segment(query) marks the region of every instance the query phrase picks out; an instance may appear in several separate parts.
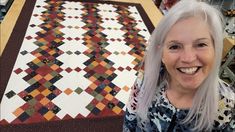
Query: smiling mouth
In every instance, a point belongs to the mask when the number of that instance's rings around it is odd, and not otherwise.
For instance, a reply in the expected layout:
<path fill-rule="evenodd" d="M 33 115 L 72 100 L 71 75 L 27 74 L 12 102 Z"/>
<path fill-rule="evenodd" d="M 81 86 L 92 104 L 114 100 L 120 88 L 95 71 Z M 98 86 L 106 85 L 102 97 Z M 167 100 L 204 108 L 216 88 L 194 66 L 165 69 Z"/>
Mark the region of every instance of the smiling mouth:
<path fill-rule="evenodd" d="M 199 66 L 195 67 L 189 67 L 185 68 L 185 67 L 178 68 L 176 69 L 182 73 L 190 75 L 192 75 L 198 72 L 201 67 Z"/>

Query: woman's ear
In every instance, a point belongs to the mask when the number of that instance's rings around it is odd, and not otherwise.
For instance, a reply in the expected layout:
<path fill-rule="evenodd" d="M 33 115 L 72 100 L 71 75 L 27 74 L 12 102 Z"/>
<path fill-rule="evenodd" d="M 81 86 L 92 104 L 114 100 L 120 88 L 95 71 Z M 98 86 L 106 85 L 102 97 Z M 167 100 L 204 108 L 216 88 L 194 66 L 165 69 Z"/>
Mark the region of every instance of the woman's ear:
<path fill-rule="evenodd" d="M 162 56 L 161 60 L 164 65 L 165 61 L 164 54 L 164 49 L 162 49 L 163 51 L 162 52 Z"/>
<path fill-rule="evenodd" d="M 165 62 L 165 60 L 163 56 L 162 55 L 162 59 L 161 60 L 163 65 Z"/>

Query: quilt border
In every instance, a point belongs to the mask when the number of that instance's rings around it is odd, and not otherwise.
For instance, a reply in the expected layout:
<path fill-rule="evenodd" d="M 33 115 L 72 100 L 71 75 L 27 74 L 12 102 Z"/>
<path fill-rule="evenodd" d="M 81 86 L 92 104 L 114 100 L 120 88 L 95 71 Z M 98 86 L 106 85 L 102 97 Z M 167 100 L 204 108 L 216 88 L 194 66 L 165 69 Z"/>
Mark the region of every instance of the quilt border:
<path fill-rule="evenodd" d="M 103 132 L 112 130 L 113 131 L 120 131 L 122 128 L 121 124 L 123 123 L 123 115 L 108 117 L 102 117 L 102 121 L 98 118 L 86 119 L 87 120 L 81 119 L 72 119 L 56 121 L 43 122 L 27 124 L 8 124 L 0 125 L 2 130 L 5 132 L 22 131 L 26 132 L 29 131 L 43 131 L 48 130 L 53 131 L 57 130 L 61 131 L 65 130 L 78 131 L 86 131 L 84 130 L 94 131 L 95 129 L 102 128 L 98 130 L 100 130 Z M 0 99 L 1 101 L 5 90 L 17 57 L 19 51 L 25 35 L 26 33 L 27 27 L 30 21 L 31 17 L 36 1 L 37 0 L 26 0 L 24 5 L 18 18 L 15 25 L 0 59 L 0 66 L 1 70 L 0 81 Z M 112 1 L 105 1 L 95 0 L 97 1 L 89 0 L 67 0 L 70 1 L 88 2 L 97 3 L 104 3 L 113 4 L 128 5 L 135 6 L 139 12 L 147 28 L 150 33 L 154 30 L 154 26 L 145 11 L 141 4 L 137 3 L 122 2 Z M 88 124 L 86 126 L 91 126 L 85 129 L 84 124 Z M 96 123 L 98 119 L 100 123 Z"/>

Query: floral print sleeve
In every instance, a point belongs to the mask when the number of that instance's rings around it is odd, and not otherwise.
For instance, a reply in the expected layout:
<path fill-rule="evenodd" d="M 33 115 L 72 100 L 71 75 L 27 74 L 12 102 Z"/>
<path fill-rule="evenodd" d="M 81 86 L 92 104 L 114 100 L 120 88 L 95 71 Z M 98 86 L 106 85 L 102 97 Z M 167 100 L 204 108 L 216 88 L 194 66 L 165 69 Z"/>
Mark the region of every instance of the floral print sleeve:
<path fill-rule="evenodd" d="M 124 119 L 123 132 L 135 132 L 137 125 L 137 119 L 136 115 L 137 105 L 138 100 L 137 99 L 139 91 L 143 81 L 143 72 L 141 71 L 139 71 L 137 78 L 134 84 L 131 89 L 131 92 L 128 103 L 127 103 L 125 115 Z"/>
<path fill-rule="evenodd" d="M 221 97 L 219 103 L 219 114 L 218 119 L 214 122 L 221 128 L 218 130 L 222 130 L 224 132 L 234 132 L 235 130 L 235 96 L 234 89 L 233 87 L 228 85 L 224 83 L 225 84 L 221 84 L 220 91 Z"/>
<path fill-rule="evenodd" d="M 232 118 L 228 125 L 225 127 L 224 132 L 231 132 L 229 131 L 234 132 L 235 130 L 235 108 L 234 106 L 232 113 L 232 117 L 230 118 Z"/>

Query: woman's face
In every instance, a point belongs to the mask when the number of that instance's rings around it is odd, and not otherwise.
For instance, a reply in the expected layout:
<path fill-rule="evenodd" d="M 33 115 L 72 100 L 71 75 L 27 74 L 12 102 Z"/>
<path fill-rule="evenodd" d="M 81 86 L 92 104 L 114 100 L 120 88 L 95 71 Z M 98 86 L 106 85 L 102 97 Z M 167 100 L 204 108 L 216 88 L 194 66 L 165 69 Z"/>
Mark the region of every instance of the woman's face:
<path fill-rule="evenodd" d="M 186 19 L 181 20 L 174 25 L 173 26 L 168 33 L 165 40 L 163 48 L 163 55 L 162 62 L 164 63 L 167 70 L 170 76 L 170 87 L 175 88 L 173 87 L 178 87 L 182 88 L 186 90 L 196 90 L 201 83 L 203 82 L 208 75 L 214 63 L 214 58 L 215 56 L 213 42 L 209 32 L 209 28 L 206 23 L 202 21 L 199 17 L 191 17 Z"/>

